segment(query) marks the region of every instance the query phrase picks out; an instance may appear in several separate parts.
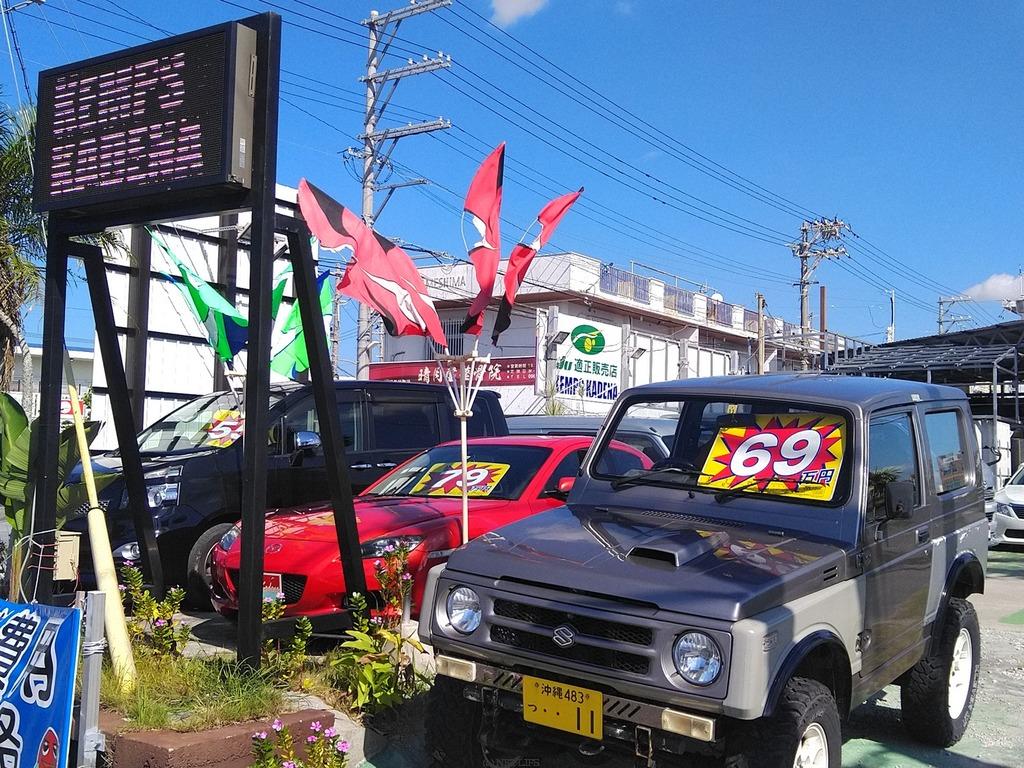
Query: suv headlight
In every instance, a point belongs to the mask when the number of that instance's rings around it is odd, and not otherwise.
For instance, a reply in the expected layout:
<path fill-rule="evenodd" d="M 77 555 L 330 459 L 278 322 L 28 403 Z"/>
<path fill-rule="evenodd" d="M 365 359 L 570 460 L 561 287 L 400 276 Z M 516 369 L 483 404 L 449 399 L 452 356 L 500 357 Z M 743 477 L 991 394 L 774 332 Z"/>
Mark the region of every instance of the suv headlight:
<path fill-rule="evenodd" d="M 673 646 L 673 659 L 675 667 L 684 680 L 694 685 L 703 686 L 709 685 L 717 679 L 722 669 L 722 656 L 719 648 L 713 639 L 704 633 L 696 631 L 689 631 L 677 638 Z"/>
<path fill-rule="evenodd" d="M 410 535 L 384 537 L 361 544 L 361 553 L 363 558 L 382 558 L 391 551 L 404 547 L 410 552 L 418 546 L 423 540 L 423 536 Z"/>
<path fill-rule="evenodd" d="M 462 586 L 454 588 L 449 594 L 446 603 L 447 615 L 452 627 L 462 634 L 470 634 L 480 626 L 482 616 L 480 600 L 476 592 L 469 587 Z"/>
<path fill-rule="evenodd" d="M 133 541 L 122 545 L 113 550 L 112 554 L 114 559 L 123 561 L 138 562 L 141 558 L 141 550 L 139 544 Z"/>
<path fill-rule="evenodd" d="M 996 503 L 996 511 L 1000 514 L 1011 517 L 1015 517 L 1016 515 L 1014 510 L 1012 506 L 1008 504 L 1004 503 Z"/>
<path fill-rule="evenodd" d="M 150 472 L 145 475 L 148 505 L 152 509 L 176 506 L 179 500 L 180 480 L 182 468 L 179 464 Z"/>
<path fill-rule="evenodd" d="M 225 551 L 229 551 L 240 535 L 240 527 L 235 525 L 224 534 L 219 541 L 220 548 Z"/>

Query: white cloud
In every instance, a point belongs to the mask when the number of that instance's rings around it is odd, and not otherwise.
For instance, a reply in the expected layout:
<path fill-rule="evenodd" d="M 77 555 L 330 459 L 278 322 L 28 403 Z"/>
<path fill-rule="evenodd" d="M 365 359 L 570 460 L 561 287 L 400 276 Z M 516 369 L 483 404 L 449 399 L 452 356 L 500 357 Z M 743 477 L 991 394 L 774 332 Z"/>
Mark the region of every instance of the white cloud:
<path fill-rule="evenodd" d="M 1024 281 L 1021 276 L 1002 273 L 992 275 L 982 282 L 968 288 L 964 293 L 975 300 L 994 301 L 1021 298 Z"/>
<path fill-rule="evenodd" d="M 492 20 L 500 26 L 509 26 L 520 19 L 533 15 L 542 9 L 547 4 L 548 0 L 492 0 L 493 15 Z"/>

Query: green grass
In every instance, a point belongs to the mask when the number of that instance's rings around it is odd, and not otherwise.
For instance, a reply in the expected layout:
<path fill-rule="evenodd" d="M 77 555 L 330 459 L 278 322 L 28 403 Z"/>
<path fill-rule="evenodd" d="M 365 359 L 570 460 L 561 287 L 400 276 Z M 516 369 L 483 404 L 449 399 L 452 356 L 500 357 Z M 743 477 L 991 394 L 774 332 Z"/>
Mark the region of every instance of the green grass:
<path fill-rule="evenodd" d="M 281 712 L 284 694 L 269 675 L 252 671 L 231 660 L 212 658 L 164 658 L 137 654 L 138 685 L 132 693 L 121 693 L 110 665 L 104 668 L 101 690 L 101 701 L 104 706 L 121 714 L 125 718 L 129 730 L 168 729 L 178 731 L 194 731 L 271 716 Z"/>

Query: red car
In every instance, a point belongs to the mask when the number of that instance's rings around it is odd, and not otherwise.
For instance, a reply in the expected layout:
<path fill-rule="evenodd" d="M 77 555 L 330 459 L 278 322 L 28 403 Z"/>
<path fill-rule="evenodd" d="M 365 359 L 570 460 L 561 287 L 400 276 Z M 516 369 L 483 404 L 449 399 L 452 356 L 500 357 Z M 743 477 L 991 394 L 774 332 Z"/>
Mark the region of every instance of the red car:
<path fill-rule="evenodd" d="M 452 441 L 424 451 L 373 484 L 355 499 L 356 518 L 361 540 L 367 586 L 371 593 L 378 589 L 373 564 L 387 546 L 405 543 L 410 549 L 409 566 L 414 579 L 411 612 L 417 617 L 428 569 L 446 560 L 450 552 L 461 544 L 460 445 Z M 469 536 L 473 538 L 524 517 L 562 504 L 593 436 L 509 436 L 469 440 Z M 264 592 L 270 594 L 283 593 L 287 616 L 325 617 L 341 613 L 344 586 L 332 512 L 328 501 L 318 504 L 273 511 L 266 520 Z M 233 615 L 237 609 L 240 544 L 237 525 L 225 535 L 213 553 L 213 603 L 222 614 Z M 622 465 L 615 471 L 651 467 L 650 459 L 629 445 L 615 443 L 610 456 Z"/>

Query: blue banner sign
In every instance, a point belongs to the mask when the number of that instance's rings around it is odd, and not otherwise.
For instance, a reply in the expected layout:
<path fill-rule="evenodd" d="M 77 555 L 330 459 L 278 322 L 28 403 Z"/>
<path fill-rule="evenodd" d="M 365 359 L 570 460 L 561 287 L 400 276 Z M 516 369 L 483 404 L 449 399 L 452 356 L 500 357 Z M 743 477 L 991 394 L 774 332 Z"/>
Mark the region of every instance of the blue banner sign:
<path fill-rule="evenodd" d="M 78 609 L 11 603 L 0 599 L 0 768 L 66 768 L 68 764 L 72 711 L 80 645 L 81 613 Z"/>

